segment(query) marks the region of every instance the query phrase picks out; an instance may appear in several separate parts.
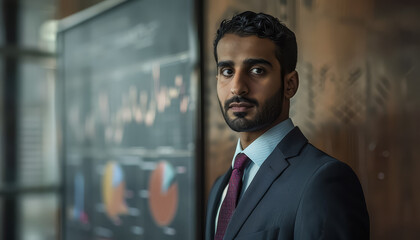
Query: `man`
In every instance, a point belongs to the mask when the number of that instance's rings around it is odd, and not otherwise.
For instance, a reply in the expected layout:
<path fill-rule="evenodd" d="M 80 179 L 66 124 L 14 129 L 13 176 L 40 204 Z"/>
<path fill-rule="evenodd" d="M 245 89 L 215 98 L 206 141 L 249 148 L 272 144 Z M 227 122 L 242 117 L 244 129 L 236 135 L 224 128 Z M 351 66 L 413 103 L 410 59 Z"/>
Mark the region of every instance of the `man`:
<path fill-rule="evenodd" d="M 225 20 L 220 24 L 214 44 L 214 53 L 217 64 L 217 93 L 223 115 L 230 128 L 240 133 L 236 150 L 231 169 L 215 182 L 209 197 L 206 221 L 206 240 L 256 239 L 369 239 L 369 219 L 361 186 L 357 177 L 350 167 L 320 151 L 310 144 L 299 129 L 294 126 L 289 116 L 290 99 L 294 96 L 298 88 L 299 78 L 295 70 L 297 59 L 297 47 L 294 33 L 272 16 L 261 13 L 257 14 L 249 11 L 234 16 L 231 20 Z"/>

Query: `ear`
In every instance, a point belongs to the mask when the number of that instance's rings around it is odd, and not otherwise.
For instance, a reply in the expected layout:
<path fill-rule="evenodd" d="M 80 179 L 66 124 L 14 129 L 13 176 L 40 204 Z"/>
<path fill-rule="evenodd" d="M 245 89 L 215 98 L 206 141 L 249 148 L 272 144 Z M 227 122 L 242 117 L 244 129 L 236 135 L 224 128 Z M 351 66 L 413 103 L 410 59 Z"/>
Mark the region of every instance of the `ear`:
<path fill-rule="evenodd" d="M 298 88 L 299 82 L 299 77 L 297 71 L 292 71 L 284 76 L 284 95 L 286 98 L 287 99 L 291 99 L 296 93 Z"/>

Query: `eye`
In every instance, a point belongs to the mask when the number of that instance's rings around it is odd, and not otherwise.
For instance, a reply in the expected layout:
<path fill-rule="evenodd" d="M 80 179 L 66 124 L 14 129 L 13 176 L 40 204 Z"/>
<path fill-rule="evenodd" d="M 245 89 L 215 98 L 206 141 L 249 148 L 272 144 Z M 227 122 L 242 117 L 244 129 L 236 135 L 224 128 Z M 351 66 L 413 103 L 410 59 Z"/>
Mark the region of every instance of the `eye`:
<path fill-rule="evenodd" d="M 233 70 L 228 68 L 224 68 L 226 69 L 221 69 L 221 74 L 226 77 L 228 77 L 232 75 L 233 74 Z"/>
<path fill-rule="evenodd" d="M 255 67 L 253 68 L 252 68 L 250 72 L 253 74 L 257 75 L 261 75 L 265 73 L 264 69 L 259 67 Z"/>

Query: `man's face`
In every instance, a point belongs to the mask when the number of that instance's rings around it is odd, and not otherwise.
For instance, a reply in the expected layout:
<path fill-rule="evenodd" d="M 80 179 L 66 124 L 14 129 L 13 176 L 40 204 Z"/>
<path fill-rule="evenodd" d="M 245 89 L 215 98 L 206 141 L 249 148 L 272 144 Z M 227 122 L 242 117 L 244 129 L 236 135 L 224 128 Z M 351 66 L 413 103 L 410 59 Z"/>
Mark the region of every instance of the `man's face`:
<path fill-rule="evenodd" d="M 239 132 L 253 132 L 265 130 L 282 120 L 283 102 L 283 92 L 281 71 L 281 67 L 279 62 L 275 55 L 275 44 L 269 39 L 258 38 L 257 36 L 249 36 L 243 37 L 233 34 L 226 34 L 219 42 L 217 46 L 218 65 L 217 82 L 217 90 L 220 106 L 225 119 L 230 128 Z"/>

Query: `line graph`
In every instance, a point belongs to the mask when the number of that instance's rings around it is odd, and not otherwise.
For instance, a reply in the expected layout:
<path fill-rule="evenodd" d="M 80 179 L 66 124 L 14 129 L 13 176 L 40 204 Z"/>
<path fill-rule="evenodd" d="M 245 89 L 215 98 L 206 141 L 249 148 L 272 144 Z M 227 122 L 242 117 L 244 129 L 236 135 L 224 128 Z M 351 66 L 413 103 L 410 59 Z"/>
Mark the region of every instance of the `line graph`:
<path fill-rule="evenodd" d="M 109 74 L 108 79 L 103 80 L 93 86 L 90 86 L 92 94 L 88 100 L 85 95 L 80 98 L 75 96 L 70 98 L 71 103 L 68 108 L 67 115 L 67 121 L 70 132 L 74 137 L 76 142 L 81 142 L 95 139 L 99 136 L 103 136 L 105 142 L 119 144 L 122 142 L 125 135 L 127 125 L 133 124 L 150 128 L 155 127 L 156 119 L 159 116 L 170 118 L 174 113 L 183 115 L 187 114 L 190 108 L 195 106 L 192 101 L 190 87 L 187 83 L 191 82 L 190 76 L 186 74 L 188 69 L 180 68 L 182 62 L 185 62 L 185 56 L 181 55 L 178 59 L 170 57 L 171 61 L 156 62 L 135 70 L 134 66 L 125 67 L 132 71 L 126 71 L 125 75 L 121 75 L 116 79 L 114 74 Z M 102 73 L 100 77 L 105 78 Z M 97 78 L 100 76 L 93 76 Z"/>

